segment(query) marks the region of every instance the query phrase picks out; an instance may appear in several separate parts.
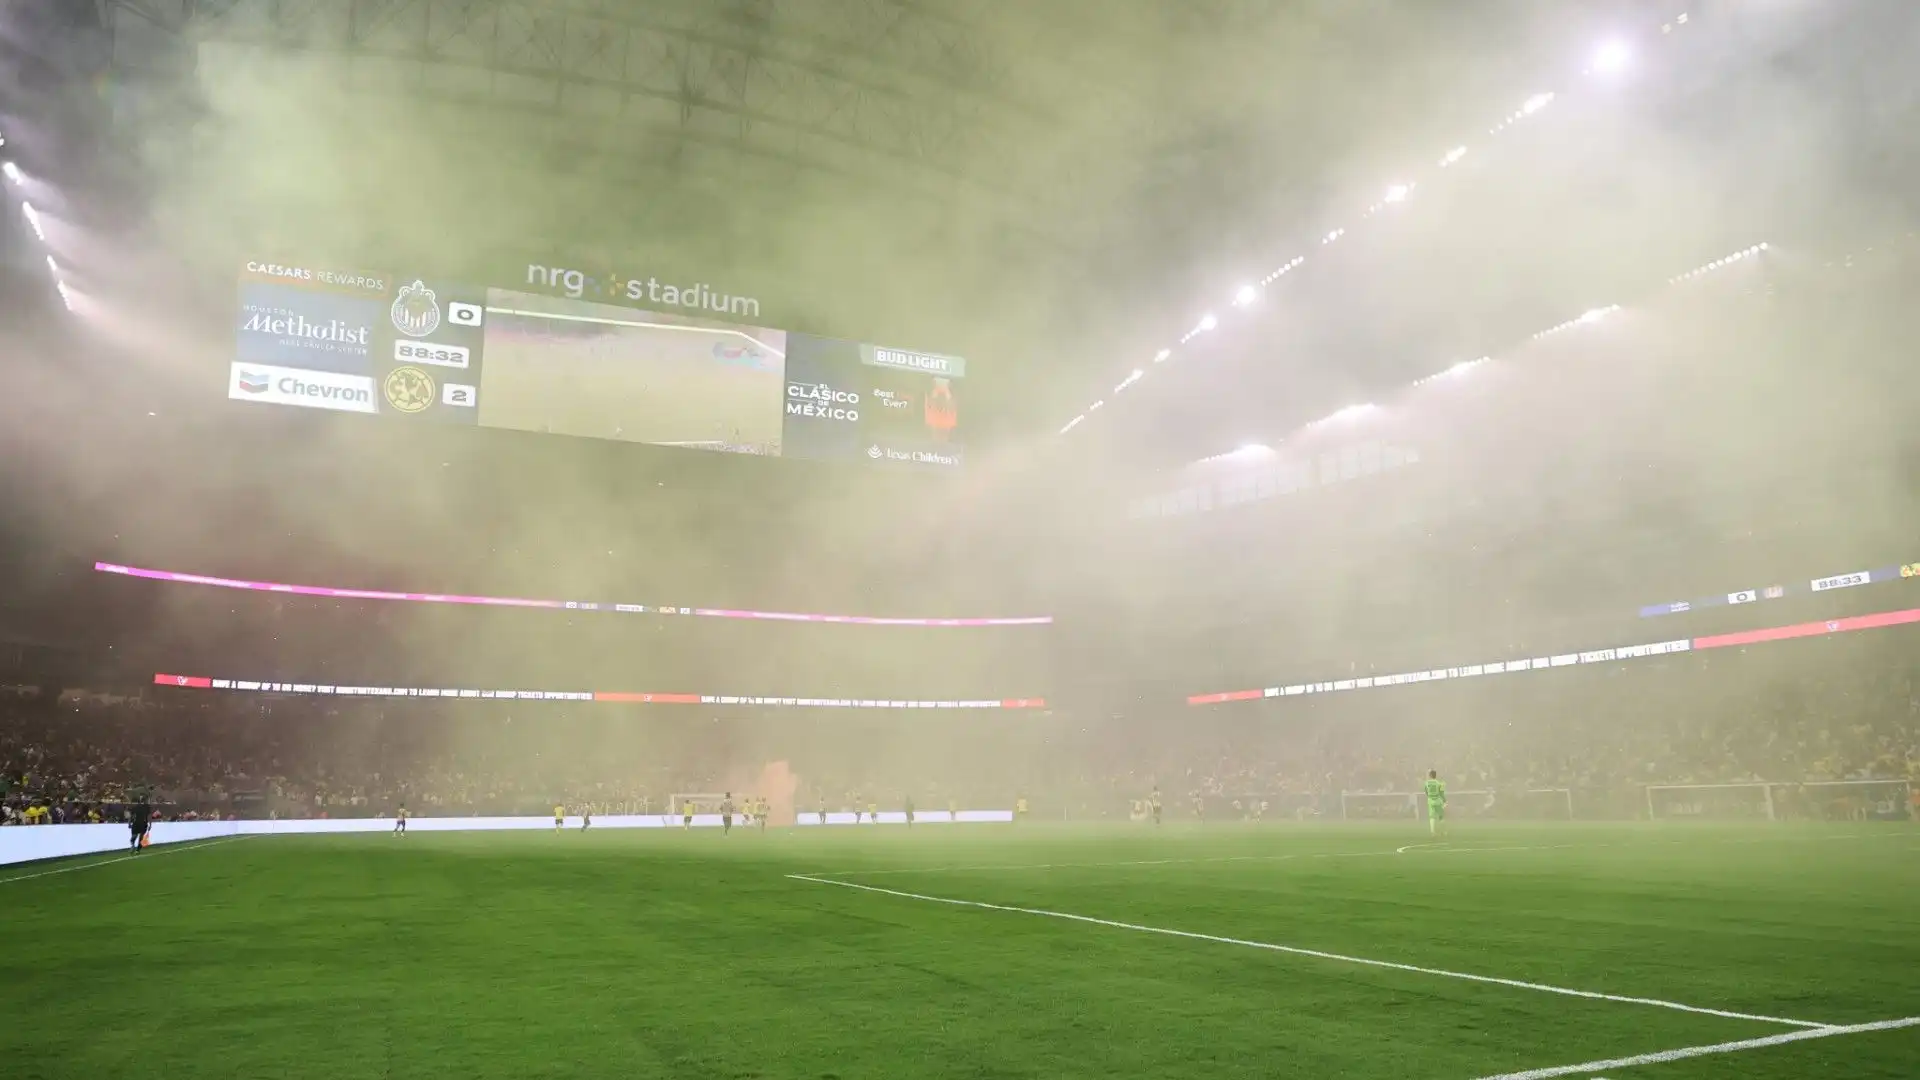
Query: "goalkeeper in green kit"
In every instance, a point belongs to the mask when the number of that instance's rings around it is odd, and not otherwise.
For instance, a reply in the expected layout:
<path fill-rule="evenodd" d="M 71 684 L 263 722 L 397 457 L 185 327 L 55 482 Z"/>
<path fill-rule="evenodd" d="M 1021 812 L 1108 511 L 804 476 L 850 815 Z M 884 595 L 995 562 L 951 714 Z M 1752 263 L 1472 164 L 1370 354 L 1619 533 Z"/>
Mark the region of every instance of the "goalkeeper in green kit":
<path fill-rule="evenodd" d="M 1437 835 L 1439 828 L 1444 821 L 1446 798 L 1446 786 L 1444 781 L 1438 779 L 1437 770 L 1431 770 L 1423 785 L 1428 805 L 1428 819 L 1430 835 Z"/>

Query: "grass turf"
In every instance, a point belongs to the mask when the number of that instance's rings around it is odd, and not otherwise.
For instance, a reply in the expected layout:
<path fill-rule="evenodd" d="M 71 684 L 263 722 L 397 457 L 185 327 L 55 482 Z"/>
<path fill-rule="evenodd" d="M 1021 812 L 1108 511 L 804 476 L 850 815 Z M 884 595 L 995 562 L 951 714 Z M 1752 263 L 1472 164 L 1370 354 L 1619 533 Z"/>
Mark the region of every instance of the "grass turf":
<path fill-rule="evenodd" d="M 619 832 L 255 838 L 34 878 L 68 863 L 0 869 L 0 981 L 15 997 L 0 1033 L 0 1069 L 21 1080 L 415 1077 L 1012 1078 L 1115 1077 L 1469 1078 L 1791 1032 L 1779 1025 L 1510 987 L 1023 913 L 956 906 L 793 879 L 794 872 L 911 893 L 1055 912 L 1745 1013 L 1840 1025 L 1920 1015 L 1920 829 L 1889 824 L 1821 827 L 1463 826 L 1446 846 L 1394 852 L 1425 833 L 1384 827 L 1028 829 L 979 826 L 745 833 Z M 1920 1076 L 1920 1027 L 1579 1075 L 1697 1079 Z"/>

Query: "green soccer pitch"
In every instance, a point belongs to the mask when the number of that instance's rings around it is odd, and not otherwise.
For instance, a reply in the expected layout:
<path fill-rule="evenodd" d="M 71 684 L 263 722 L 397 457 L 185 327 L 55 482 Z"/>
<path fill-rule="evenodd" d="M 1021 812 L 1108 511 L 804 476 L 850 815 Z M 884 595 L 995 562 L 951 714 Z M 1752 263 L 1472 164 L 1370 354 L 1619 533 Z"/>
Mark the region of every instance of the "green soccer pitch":
<path fill-rule="evenodd" d="M 1920 977 L 1920 828 L 1905 824 L 1709 827 L 1466 824 L 1437 846 L 1416 826 L 1025 828 L 987 826 L 749 831 L 438 834 L 255 838 L 0 870 L 0 982 L 10 998 L 0 1030 L 0 1072 L 13 1080 L 352 1078 L 1074 1078 L 1603 1078 L 1788 1080 L 1920 1077 Z"/>

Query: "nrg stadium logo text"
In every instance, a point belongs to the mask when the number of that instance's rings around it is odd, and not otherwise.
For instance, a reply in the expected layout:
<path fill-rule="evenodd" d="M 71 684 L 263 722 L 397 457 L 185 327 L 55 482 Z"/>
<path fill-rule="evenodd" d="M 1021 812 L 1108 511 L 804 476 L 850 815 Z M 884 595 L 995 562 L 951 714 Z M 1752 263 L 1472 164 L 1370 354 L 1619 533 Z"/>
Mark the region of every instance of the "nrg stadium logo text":
<path fill-rule="evenodd" d="M 590 276 L 578 270 L 529 264 L 526 279 L 528 285 L 558 291 L 573 299 L 604 299 L 653 307 L 697 310 L 750 319 L 760 316 L 761 305 L 757 298 L 724 293 L 703 282 L 670 283 L 651 277 L 624 278 L 616 273 L 601 278 Z"/>

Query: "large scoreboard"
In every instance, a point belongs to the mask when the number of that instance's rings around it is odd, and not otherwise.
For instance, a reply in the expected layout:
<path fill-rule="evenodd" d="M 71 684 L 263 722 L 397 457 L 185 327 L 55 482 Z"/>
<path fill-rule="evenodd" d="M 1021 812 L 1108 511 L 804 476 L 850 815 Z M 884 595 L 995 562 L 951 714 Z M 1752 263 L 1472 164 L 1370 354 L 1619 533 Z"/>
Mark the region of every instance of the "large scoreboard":
<path fill-rule="evenodd" d="M 961 400 L 966 361 L 956 356 L 823 337 L 748 323 L 728 297 L 707 297 L 703 305 L 659 302 L 656 308 L 579 296 L 460 284 L 432 277 L 379 275 L 256 261 L 243 268 L 227 397 L 237 401 L 380 415 L 407 421 L 465 424 L 727 452 L 937 468 L 962 464 Z M 640 305 L 660 293 L 635 290 Z"/>

